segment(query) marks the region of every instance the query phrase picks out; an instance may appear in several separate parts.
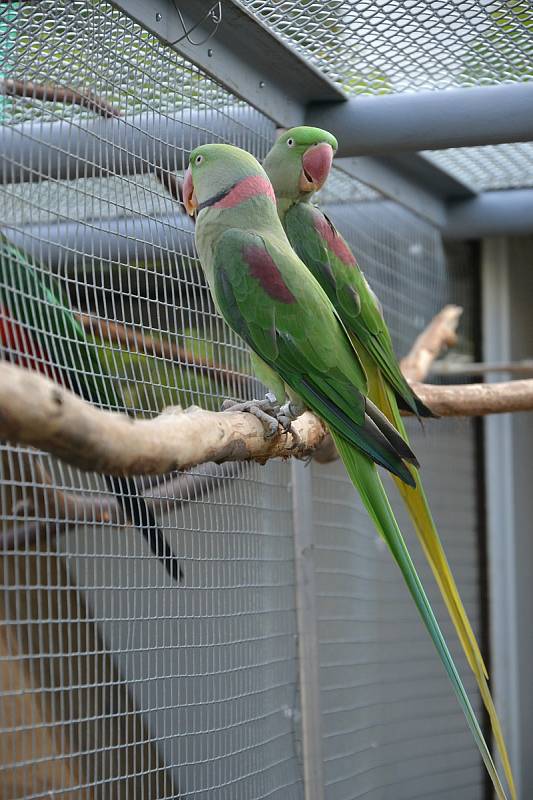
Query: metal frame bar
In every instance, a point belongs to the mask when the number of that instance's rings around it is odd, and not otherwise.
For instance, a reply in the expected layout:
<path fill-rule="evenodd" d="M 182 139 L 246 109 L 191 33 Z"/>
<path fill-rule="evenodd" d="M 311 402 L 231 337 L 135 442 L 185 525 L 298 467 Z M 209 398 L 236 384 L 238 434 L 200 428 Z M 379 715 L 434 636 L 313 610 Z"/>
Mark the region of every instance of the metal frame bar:
<path fill-rule="evenodd" d="M 145 259 L 147 255 L 155 261 L 160 261 L 170 252 L 194 254 L 194 222 L 186 214 L 177 212 L 156 218 L 138 216 L 97 219 L 86 222 L 73 221 L 67 222 L 43 222 L 36 225 L 18 226 L 0 225 L 0 229 L 12 243 L 42 263 L 46 262 L 55 270 L 63 272 L 77 263 L 81 257 L 105 263 L 135 263 L 137 259 Z"/>
<path fill-rule="evenodd" d="M 446 209 L 444 201 L 412 176 L 401 172 L 390 160 L 367 156 L 357 158 L 340 158 L 333 163 L 346 174 L 372 187 L 377 189 L 385 195 L 407 207 L 423 218 L 440 227 L 446 226 Z"/>
<path fill-rule="evenodd" d="M 251 131 L 258 130 L 258 117 L 247 109 L 231 106 L 221 116 L 220 111 L 196 111 L 185 109 L 174 117 L 150 112 L 110 119 L 96 118 L 81 122 L 72 127 L 59 121 L 47 122 L 36 120 L 29 123 L 0 126 L 0 183 L 16 183 L 47 179 L 64 180 L 110 175 L 140 174 L 158 169 L 176 171 L 186 167 L 190 149 L 212 140 L 213 135 L 230 137 L 244 125 Z"/>
<path fill-rule="evenodd" d="M 495 701 L 500 713 L 520 797 L 530 797 L 533 791 L 533 764 L 529 752 L 529 743 L 533 737 L 533 697 L 530 684 L 533 638 L 526 634 L 533 607 L 533 584 L 531 573 L 533 558 L 533 539 L 531 535 L 531 521 L 533 514 L 533 496 L 531 492 L 531 449 L 533 445 L 533 421 L 530 415 L 505 414 L 487 417 L 484 421 L 486 459 L 485 464 L 487 516 L 491 653 Z M 483 359 L 511 361 L 524 356 L 533 344 L 530 304 L 533 282 L 530 266 L 530 240 L 494 238 L 483 242 L 482 269 Z"/>
<path fill-rule="evenodd" d="M 161 260 L 168 251 L 192 252 L 194 225 L 189 217 L 178 211 L 174 214 L 162 215 L 156 219 L 137 216 L 77 222 L 44 222 L 34 225 L 14 226 L 0 225 L 9 240 L 41 261 L 45 259 L 56 269 L 65 270 L 74 263 L 81 253 L 94 260 L 130 263 L 149 252 L 152 259 Z M 341 169 L 348 174 L 376 188 L 441 229 L 443 238 L 452 240 L 479 239 L 487 236 L 504 235 L 510 232 L 516 235 L 533 234 L 533 189 L 486 192 L 465 200 L 445 203 L 427 192 L 422 191 L 415 182 L 410 181 L 377 160 L 368 158 L 353 160 L 341 159 Z"/>
<path fill-rule="evenodd" d="M 442 229 L 442 235 L 449 239 L 477 239 L 490 236 L 523 236 L 533 233 L 533 189 L 512 189 L 508 190 L 487 191 L 470 198 L 449 203 L 447 207 L 446 221 Z"/>
<path fill-rule="evenodd" d="M 222 19 L 214 37 L 195 46 L 186 37 L 176 42 L 185 32 L 174 3 L 170 0 L 112 0 L 114 5 L 227 87 L 231 91 L 270 117 L 280 125 L 289 126 L 303 122 L 305 105 L 313 100 L 336 101 L 344 99 L 344 93 L 317 69 L 284 43 L 267 27 L 241 6 L 229 0 L 222 3 Z M 179 6 L 185 28 L 189 30 L 205 17 L 213 6 L 213 0 L 179 0 Z M 194 41 L 201 42 L 214 30 L 214 23 L 207 20 L 194 29 Z"/>

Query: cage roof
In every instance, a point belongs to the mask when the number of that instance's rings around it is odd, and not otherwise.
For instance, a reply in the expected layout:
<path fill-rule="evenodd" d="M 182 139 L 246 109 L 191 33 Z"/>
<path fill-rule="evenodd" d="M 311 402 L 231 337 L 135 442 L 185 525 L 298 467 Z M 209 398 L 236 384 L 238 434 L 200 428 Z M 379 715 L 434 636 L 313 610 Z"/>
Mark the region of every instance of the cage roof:
<path fill-rule="evenodd" d="M 343 0 L 241 0 L 241 4 L 270 27 L 286 42 L 336 82 L 349 94 L 372 94 L 487 85 L 533 79 L 533 7 L 528 0 L 361 0 L 350 2 Z"/>
<path fill-rule="evenodd" d="M 529 143 L 517 143 L 480 147 L 457 148 L 439 151 L 425 151 L 423 155 L 442 170 L 457 178 L 475 192 L 512 188 L 533 187 L 533 142 Z"/>

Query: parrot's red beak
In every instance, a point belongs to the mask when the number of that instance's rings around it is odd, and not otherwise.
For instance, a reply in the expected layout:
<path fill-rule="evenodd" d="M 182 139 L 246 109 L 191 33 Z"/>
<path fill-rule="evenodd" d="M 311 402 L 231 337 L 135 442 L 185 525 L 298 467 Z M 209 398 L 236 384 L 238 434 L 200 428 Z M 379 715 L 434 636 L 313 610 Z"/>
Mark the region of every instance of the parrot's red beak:
<path fill-rule="evenodd" d="M 195 193 L 191 169 L 189 166 L 185 174 L 182 191 L 183 193 L 183 202 L 186 210 L 189 215 L 194 216 L 195 213 L 198 206 L 198 201 Z"/>
<path fill-rule="evenodd" d="M 316 191 L 322 187 L 328 176 L 331 168 L 334 152 L 330 144 L 324 142 L 320 144 L 310 147 L 304 154 L 302 158 L 302 173 L 300 179 L 299 187 L 302 192 L 307 192 Z"/>

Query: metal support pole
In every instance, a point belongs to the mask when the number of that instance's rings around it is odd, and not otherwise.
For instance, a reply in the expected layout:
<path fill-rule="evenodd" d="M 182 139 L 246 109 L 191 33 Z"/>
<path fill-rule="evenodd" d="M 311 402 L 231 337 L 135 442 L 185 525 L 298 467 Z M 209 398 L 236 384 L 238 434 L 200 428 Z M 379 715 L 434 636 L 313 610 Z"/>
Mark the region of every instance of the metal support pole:
<path fill-rule="evenodd" d="M 486 459 L 485 463 L 489 568 L 491 653 L 495 701 L 501 717 L 520 798 L 533 797 L 533 764 L 529 752 L 533 734 L 533 693 L 531 689 L 531 664 L 533 660 L 533 641 L 530 622 L 533 611 L 533 496 L 531 490 L 531 453 L 533 449 L 533 420 L 530 414 L 489 415 L 484 422 Z M 483 357 L 487 360 L 511 360 L 526 356 L 533 346 L 530 302 L 533 291 L 533 277 L 530 264 L 530 240 L 500 238 L 483 241 Z"/>
<path fill-rule="evenodd" d="M 473 239 L 498 236 L 521 236 L 533 234 L 533 189 L 512 189 L 508 190 L 487 191 L 471 198 L 448 202 L 446 210 L 446 220 L 442 228 L 443 237 L 449 239 Z"/>
<path fill-rule="evenodd" d="M 296 581 L 296 593 L 299 651 L 299 665 L 302 717 L 303 760 L 305 800 L 324 800 L 324 782 L 321 725 L 319 654 L 313 532 L 312 505 L 312 472 L 302 462 L 292 459 L 291 465 Z"/>
<path fill-rule="evenodd" d="M 91 220 L 87 222 L 44 222 L 36 225 L 20 226 L 0 225 L 0 229 L 12 243 L 42 263 L 46 263 L 56 271 L 64 271 L 84 258 L 109 264 L 133 264 L 147 259 L 160 263 L 169 252 L 194 254 L 194 226 L 191 218 L 182 213 L 162 215 L 157 218 L 135 216 Z"/>

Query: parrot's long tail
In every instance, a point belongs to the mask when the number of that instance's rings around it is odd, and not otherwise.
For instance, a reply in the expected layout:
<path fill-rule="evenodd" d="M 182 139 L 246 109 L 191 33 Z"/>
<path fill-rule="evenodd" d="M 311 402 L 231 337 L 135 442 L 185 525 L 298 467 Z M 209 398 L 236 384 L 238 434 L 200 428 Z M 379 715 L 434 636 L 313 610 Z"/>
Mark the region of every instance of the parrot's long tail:
<path fill-rule="evenodd" d="M 470 666 L 475 676 L 484 704 L 489 716 L 495 743 L 500 755 L 512 799 L 516 799 L 516 791 L 510 762 L 497 712 L 487 683 L 488 675 L 480 650 L 458 590 L 432 516 L 417 468 L 409 467 L 417 485 L 414 489 L 392 475 L 398 490 L 407 508 L 423 550 L 430 565 Z M 408 436 L 393 393 L 378 374 L 377 380 L 371 381 L 373 391 L 369 394 L 373 400 L 393 424 L 408 443 Z"/>
<path fill-rule="evenodd" d="M 134 481 L 130 478 L 115 476 L 106 476 L 106 483 L 116 496 L 125 516 L 142 534 L 148 543 L 152 552 L 164 566 L 167 572 L 175 581 L 179 582 L 183 576 L 182 570 L 177 559 L 169 545 L 161 529 L 157 524 L 153 512 L 148 506 L 144 498 L 138 496 L 137 489 Z"/>
<path fill-rule="evenodd" d="M 354 485 L 358 491 L 367 511 L 387 544 L 402 574 L 428 632 L 435 646 L 453 687 L 492 781 L 499 800 L 506 800 L 506 795 L 488 748 L 463 685 L 410 556 L 408 550 L 396 521 L 377 471 L 371 460 L 335 433 L 331 433 L 340 456 Z"/>

